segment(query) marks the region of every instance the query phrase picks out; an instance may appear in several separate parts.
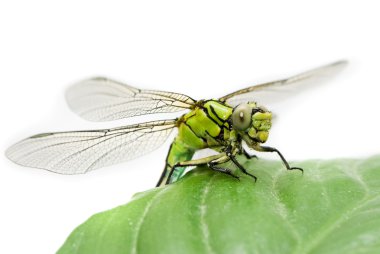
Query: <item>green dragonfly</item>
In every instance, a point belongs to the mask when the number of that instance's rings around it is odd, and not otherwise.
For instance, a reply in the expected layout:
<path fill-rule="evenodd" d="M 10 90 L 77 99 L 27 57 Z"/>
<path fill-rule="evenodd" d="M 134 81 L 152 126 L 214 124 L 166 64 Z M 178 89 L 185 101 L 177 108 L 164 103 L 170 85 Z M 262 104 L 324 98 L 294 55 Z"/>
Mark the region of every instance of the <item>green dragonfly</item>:
<path fill-rule="evenodd" d="M 195 100 L 188 96 L 178 93 L 138 89 L 122 83 L 102 77 L 85 80 L 69 88 L 65 97 L 71 109 L 85 119 L 93 121 L 107 121 L 149 114 L 174 112 L 186 110 L 189 111 L 176 119 L 153 121 L 108 129 L 73 131 L 38 134 L 23 140 L 10 147 L 6 152 L 8 158 L 19 165 L 43 169 L 62 174 L 81 174 L 99 168 L 132 159 L 154 150 L 166 141 L 173 129 L 177 128 L 178 132 L 170 147 L 166 160 L 166 165 L 156 186 L 160 186 L 177 181 L 189 166 L 207 165 L 212 169 L 239 178 L 230 169 L 222 166 L 225 162 L 232 162 L 239 169 L 256 180 L 255 176 L 246 171 L 236 158 L 237 154 L 252 157 L 241 144 L 245 142 L 249 148 L 259 152 L 276 152 L 288 170 L 297 169 L 303 171 L 300 167 L 291 167 L 277 148 L 261 145 L 267 141 L 272 122 L 272 113 L 258 102 L 262 103 L 266 98 L 276 100 L 274 95 L 283 99 L 289 96 L 289 88 L 297 90 L 308 87 L 307 83 L 316 83 L 323 78 L 335 73 L 346 65 L 346 61 L 339 61 L 288 78 L 248 87 L 229 94 L 218 99 L 202 100 Z M 193 159 L 195 152 L 206 148 L 212 148 L 217 154 L 198 159 Z"/>

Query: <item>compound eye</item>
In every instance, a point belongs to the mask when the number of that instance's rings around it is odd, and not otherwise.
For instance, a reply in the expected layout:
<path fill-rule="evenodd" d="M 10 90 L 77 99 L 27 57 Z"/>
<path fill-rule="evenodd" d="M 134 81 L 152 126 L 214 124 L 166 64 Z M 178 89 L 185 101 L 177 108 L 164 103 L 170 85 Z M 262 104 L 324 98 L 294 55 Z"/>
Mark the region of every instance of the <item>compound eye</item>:
<path fill-rule="evenodd" d="M 250 127 L 251 123 L 251 116 L 252 108 L 247 104 L 241 104 L 235 108 L 232 115 L 232 124 L 235 129 L 240 130 L 245 130 Z"/>

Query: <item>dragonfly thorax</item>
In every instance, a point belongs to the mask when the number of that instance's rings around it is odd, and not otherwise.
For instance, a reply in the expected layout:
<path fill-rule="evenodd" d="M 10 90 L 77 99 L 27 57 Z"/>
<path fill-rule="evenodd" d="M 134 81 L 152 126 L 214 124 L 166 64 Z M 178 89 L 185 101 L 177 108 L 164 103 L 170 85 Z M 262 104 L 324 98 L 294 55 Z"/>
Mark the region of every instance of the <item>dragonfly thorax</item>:
<path fill-rule="evenodd" d="M 263 143 L 267 140 L 271 126 L 271 121 L 272 115 L 269 111 L 262 107 L 257 106 L 256 102 L 251 102 L 247 103 L 244 103 L 234 108 L 231 118 L 232 118 L 232 126 L 243 138 L 248 144 L 257 143 Z"/>

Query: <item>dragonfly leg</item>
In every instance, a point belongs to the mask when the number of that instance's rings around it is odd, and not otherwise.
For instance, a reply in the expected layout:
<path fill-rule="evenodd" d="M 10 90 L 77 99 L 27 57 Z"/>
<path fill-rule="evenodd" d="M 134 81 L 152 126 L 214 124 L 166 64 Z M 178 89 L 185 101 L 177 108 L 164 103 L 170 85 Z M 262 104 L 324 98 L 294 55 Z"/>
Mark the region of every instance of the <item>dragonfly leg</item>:
<path fill-rule="evenodd" d="M 208 163 L 208 166 L 212 169 L 219 172 L 226 174 L 235 178 L 239 180 L 240 180 L 240 178 L 232 173 L 230 169 L 216 166 L 217 165 L 222 163 L 224 162 L 211 161 L 213 162 Z M 226 155 L 227 160 L 229 160 L 229 159 Z"/>
<path fill-rule="evenodd" d="M 167 179 L 166 180 L 166 184 L 169 184 L 172 176 L 175 171 L 176 168 L 179 167 L 184 167 L 193 166 L 204 165 L 208 164 L 212 161 L 218 160 L 219 159 L 223 157 L 225 157 L 225 153 L 222 153 L 215 155 L 199 159 L 192 160 L 181 162 L 178 163 L 173 166 L 170 171 Z"/>
<path fill-rule="evenodd" d="M 303 174 L 303 169 L 299 167 L 290 167 L 289 163 L 287 161 L 281 153 L 280 151 L 275 148 L 267 146 L 256 146 L 254 149 L 258 151 L 265 152 L 276 152 L 279 156 L 284 164 L 287 170 L 300 170 Z"/>
<path fill-rule="evenodd" d="M 231 157 L 229 157 L 236 166 L 245 174 L 250 176 L 254 179 L 255 183 L 257 181 L 257 177 L 253 175 L 246 171 L 246 169 L 236 160 L 235 156 L 231 155 L 229 156 Z"/>
<path fill-rule="evenodd" d="M 156 183 L 156 187 L 157 187 L 161 186 L 162 182 L 166 179 L 165 178 L 167 172 L 167 168 L 169 168 L 167 167 L 172 168 L 167 162 L 162 173 L 157 184 Z"/>
<path fill-rule="evenodd" d="M 258 159 L 258 156 L 257 155 L 253 155 L 249 154 L 246 150 L 242 149 L 242 152 L 247 159 L 252 159 L 253 158 Z"/>

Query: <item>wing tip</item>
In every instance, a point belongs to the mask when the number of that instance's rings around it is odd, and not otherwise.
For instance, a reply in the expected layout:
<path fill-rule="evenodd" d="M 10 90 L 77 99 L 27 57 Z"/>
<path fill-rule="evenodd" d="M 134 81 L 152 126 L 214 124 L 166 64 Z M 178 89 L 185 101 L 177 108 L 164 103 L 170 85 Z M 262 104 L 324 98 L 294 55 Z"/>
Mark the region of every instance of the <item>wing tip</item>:
<path fill-rule="evenodd" d="M 4 151 L 4 156 L 11 161 L 14 162 L 11 155 L 11 150 L 13 146 L 13 145 L 9 147 Z"/>
<path fill-rule="evenodd" d="M 17 155 L 17 147 L 21 141 L 19 142 L 14 144 L 7 148 L 4 153 L 5 157 L 10 161 L 15 164 L 24 167 L 29 167 L 28 165 L 21 162 L 20 161 Z"/>
<path fill-rule="evenodd" d="M 310 78 L 312 76 L 321 76 L 319 77 L 328 76 L 332 76 L 337 74 L 343 70 L 348 66 L 349 62 L 349 61 L 345 59 L 341 59 L 321 66 L 310 70 L 300 74 L 298 77 L 306 78 Z"/>
<path fill-rule="evenodd" d="M 31 168 L 43 170 L 51 172 L 60 175 L 77 175 L 84 174 L 88 172 L 87 170 L 80 170 L 76 171 L 55 169 L 55 168 L 40 167 L 32 164 L 23 162 L 19 155 L 17 155 L 17 145 L 19 145 L 22 141 L 19 142 L 14 144 L 7 148 L 4 153 L 5 156 L 8 160 L 17 165 L 26 168 Z"/>
<path fill-rule="evenodd" d="M 16 151 L 17 153 L 17 148 L 20 144 L 21 143 L 25 140 L 27 140 L 25 139 L 23 140 L 22 140 L 18 142 L 13 144 L 6 149 L 4 153 L 5 157 L 9 159 L 11 161 L 17 164 L 18 164 L 17 159 L 15 155 Z"/>
<path fill-rule="evenodd" d="M 349 61 L 345 59 L 341 59 L 341 60 L 336 61 L 326 66 L 327 67 L 329 68 L 326 68 L 331 70 L 327 70 L 327 74 L 334 75 L 339 73 L 345 69 L 348 66 L 349 62 Z"/>
<path fill-rule="evenodd" d="M 349 63 L 350 62 L 346 59 L 341 59 L 339 60 L 334 62 L 329 65 L 334 66 L 338 66 L 342 67 L 342 68 L 347 66 Z"/>

